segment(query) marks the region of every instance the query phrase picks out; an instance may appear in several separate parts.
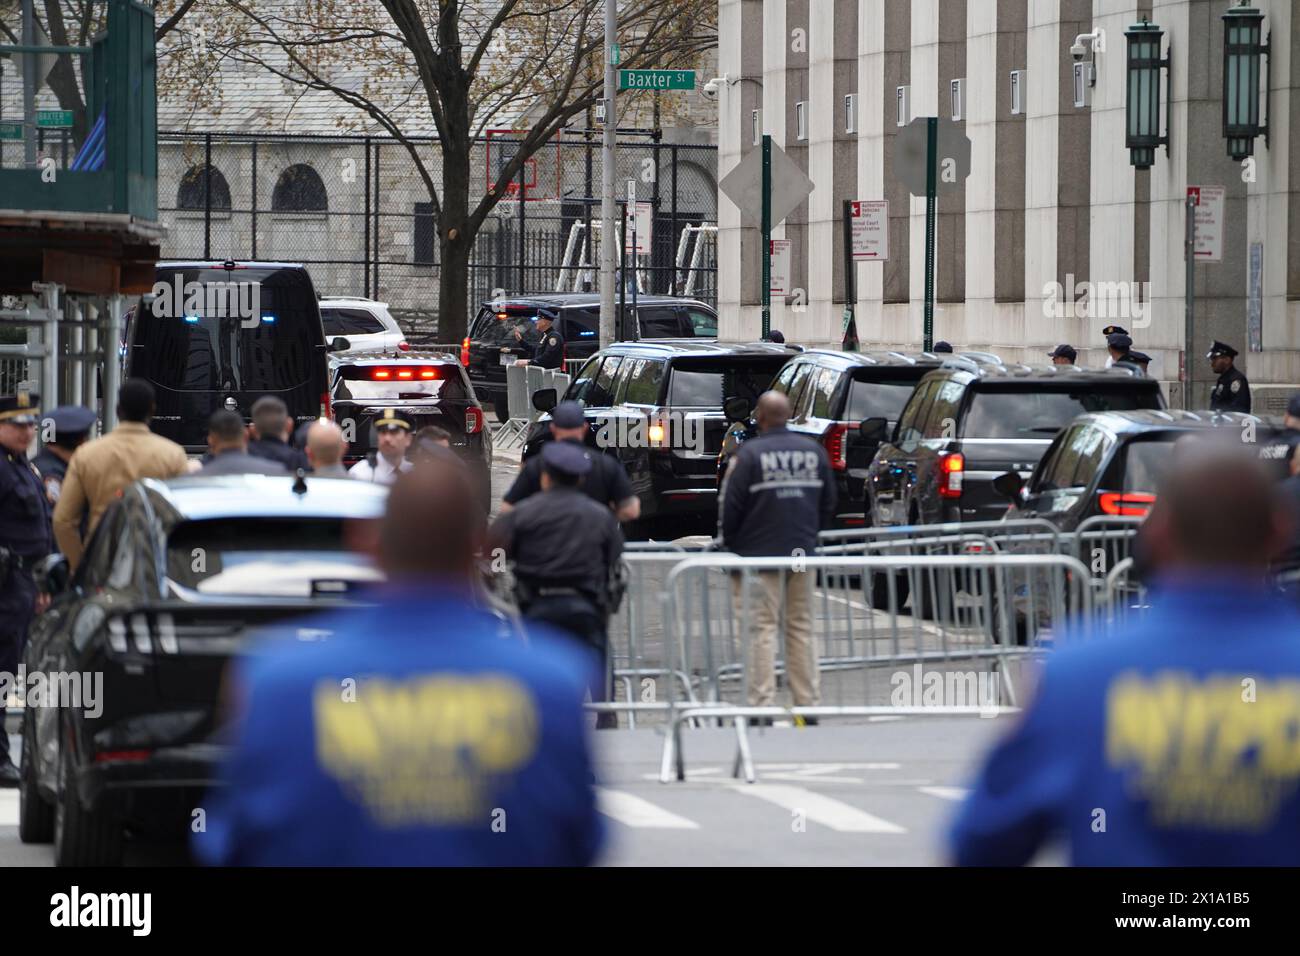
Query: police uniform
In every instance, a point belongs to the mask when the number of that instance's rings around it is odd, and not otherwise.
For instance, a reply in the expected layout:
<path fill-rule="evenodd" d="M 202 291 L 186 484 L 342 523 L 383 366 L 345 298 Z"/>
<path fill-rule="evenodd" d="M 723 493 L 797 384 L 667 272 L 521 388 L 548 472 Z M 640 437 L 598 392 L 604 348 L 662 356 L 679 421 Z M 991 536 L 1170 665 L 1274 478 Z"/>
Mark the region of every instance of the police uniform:
<path fill-rule="evenodd" d="M 1220 375 L 1211 393 L 1210 408 L 1214 411 L 1230 411 L 1251 413 L 1251 397 L 1247 377 L 1233 365 Z M 1210 360 L 1219 355 L 1223 355 L 1234 358 L 1239 354 L 1234 348 L 1216 340 L 1205 357 Z"/>
<path fill-rule="evenodd" d="M 39 473 L 24 452 L 0 448 L 3 458 L 0 468 L 0 673 L 15 674 L 23 652 L 29 626 L 34 616 L 37 592 L 32 572 L 37 562 L 52 551 L 51 511 Z M 39 418 L 39 396 L 20 390 L 16 395 L 0 397 L 0 424 L 36 425 Z M 18 777 L 8 755 L 7 738 L 0 737 L 5 746 L 0 747 L 0 786 L 16 786 Z M 0 729 L 4 721 L 4 700 L 0 698 Z"/>
<path fill-rule="evenodd" d="M 50 440 L 71 452 L 89 432 L 96 422 L 95 412 L 79 406 L 61 406 L 49 412 L 42 420 L 52 426 L 53 432 Z M 69 464 L 53 452 L 47 443 L 32 460 L 40 474 L 51 509 L 57 504 L 63 480 Z"/>
<path fill-rule="evenodd" d="M 513 563 L 519 607 L 525 616 L 569 631 L 606 656 L 608 615 L 615 609 L 611 578 L 618 568 L 624 543 L 618 522 L 609 508 L 592 500 L 577 487 L 557 485 L 544 493 L 531 496 L 495 520 L 488 535 L 492 547 L 500 547 Z M 540 454 L 545 469 L 580 478 L 590 473 L 592 466 L 582 447 L 570 442 L 550 442 Z M 608 700 L 608 676 L 592 687 L 592 700 Z"/>
<path fill-rule="evenodd" d="M 542 335 L 538 342 L 532 349 L 531 364 L 550 369 L 558 369 L 563 367 L 565 341 L 554 324 Z"/>
<path fill-rule="evenodd" d="M 608 453 L 586 447 L 580 439 L 564 439 L 580 447 L 592 466 L 579 486 L 592 500 L 613 508 L 635 496 L 622 462 Z M 503 500 L 513 506 L 541 491 L 542 456 L 538 453 L 526 461 Z M 587 425 L 581 404 L 574 401 L 560 402 L 552 413 L 552 424 L 559 429 L 573 429 Z"/>
<path fill-rule="evenodd" d="M 1108 325 L 1102 329 L 1103 336 L 1107 338 L 1109 346 L 1109 338 L 1113 335 L 1128 335 L 1127 330 L 1117 325 Z M 1114 359 L 1108 355 L 1104 368 L 1111 368 L 1114 364 Z"/>
<path fill-rule="evenodd" d="M 398 474 L 409 470 L 414 466 L 410 460 L 404 458 L 395 466 L 381 455 L 373 454 L 354 465 L 347 473 L 351 478 L 374 483 L 391 484 L 396 480 Z M 409 418 L 401 412 L 390 407 L 383 409 L 382 413 L 374 418 L 372 425 L 377 430 L 393 428 L 411 432 L 412 424 Z"/>

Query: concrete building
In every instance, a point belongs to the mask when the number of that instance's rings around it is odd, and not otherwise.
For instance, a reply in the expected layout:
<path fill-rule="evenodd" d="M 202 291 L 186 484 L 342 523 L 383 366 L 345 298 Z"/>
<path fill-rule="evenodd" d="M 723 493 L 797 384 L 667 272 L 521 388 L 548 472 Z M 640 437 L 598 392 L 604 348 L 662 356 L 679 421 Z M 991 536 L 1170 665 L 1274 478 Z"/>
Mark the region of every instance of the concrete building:
<path fill-rule="evenodd" d="M 804 169 L 816 188 L 772 235 L 792 241 L 792 295 L 772 302 L 772 324 L 794 342 L 839 344 L 845 298 L 842 200 L 889 200 L 889 261 L 856 263 L 856 323 L 863 346 L 918 348 L 922 340 L 925 201 L 909 195 L 892 163 L 902 97 L 911 117 L 953 117 L 953 80 L 961 80 L 958 124 L 971 142 L 971 171 L 962 188 L 938 201 L 934 336 L 963 349 L 995 350 L 1009 360 L 1043 363 L 1050 348 L 1065 341 L 1081 350 L 1079 364 L 1100 365 L 1107 359 L 1101 328 L 1113 322 L 1128 329 L 1175 405 L 1184 403 L 1178 372 L 1184 341 L 1184 202 L 1188 185 L 1224 188 L 1221 261 L 1196 263 L 1191 406 L 1205 406 L 1214 377 L 1204 356 L 1215 338 L 1233 344 L 1256 393 L 1256 411 L 1276 410 L 1300 380 L 1300 129 L 1290 126 L 1300 95 L 1300 24 L 1289 0 L 1257 0 L 1271 38 L 1270 142 L 1257 138 L 1252 165 L 1230 160 L 1222 133 L 1223 22 L 1228 0 L 719 0 L 719 73 L 731 76 L 719 97 L 719 179 L 726 176 L 765 131 Z M 1161 93 L 1162 122 L 1170 136 L 1149 170 L 1131 167 L 1125 143 L 1126 28 L 1145 17 L 1162 28 L 1171 63 L 1168 97 Z M 719 303 L 724 337 L 753 338 L 761 326 L 759 230 L 742 226 L 737 206 L 719 196 Z M 1086 106 L 1075 106 L 1073 43 L 1099 31 Z M 1252 297 L 1261 319 L 1252 334 L 1247 317 Z"/>

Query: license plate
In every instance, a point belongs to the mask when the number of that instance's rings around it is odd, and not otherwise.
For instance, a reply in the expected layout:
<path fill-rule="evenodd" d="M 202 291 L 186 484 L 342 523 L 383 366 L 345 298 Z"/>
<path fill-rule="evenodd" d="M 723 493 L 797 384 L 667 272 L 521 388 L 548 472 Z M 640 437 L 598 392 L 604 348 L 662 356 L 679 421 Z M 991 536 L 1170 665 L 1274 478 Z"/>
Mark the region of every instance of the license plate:
<path fill-rule="evenodd" d="M 500 364 L 504 366 L 511 366 L 517 362 L 517 356 L 509 353 L 500 353 Z"/>

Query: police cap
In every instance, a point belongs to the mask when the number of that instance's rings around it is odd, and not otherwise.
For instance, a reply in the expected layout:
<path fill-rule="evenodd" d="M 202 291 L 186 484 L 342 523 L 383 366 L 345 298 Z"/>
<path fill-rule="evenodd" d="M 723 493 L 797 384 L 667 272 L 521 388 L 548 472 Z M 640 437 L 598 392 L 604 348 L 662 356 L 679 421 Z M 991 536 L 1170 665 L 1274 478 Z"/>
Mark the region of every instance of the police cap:
<path fill-rule="evenodd" d="M 1108 337 L 1117 334 L 1128 334 L 1127 330 L 1117 325 L 1108 325 L 1102 329 L 1102 334 Z"/>
<path fill-rule="evenodd" d="M 1236 357 L 1238 354 L 1237 350 L 1230 346 L 1217 340 L 1215 340 L 1206 356 L 1208 360 L 1220 355 L 1231 357 Z"/>
<path fill-rule="evenodd" d="M 0 396 L 0 423 L 6 422 L 22 425 L 36 424 L 40 414 L 38 394 L 24 389 L 19 389 L 15 394 L 11 395 Z"/>
<path fill-rule="evenodd" d="M 1060 344 L 1048 354 L 1050 358 L 1056 358 L 1061 357 L 1065 358 L 1072 363 L 1076 361 L 1077 357 L 1077 352 L 1070 344 Z"/>
<path fill-rule="evenodd" d="M 592 465 L 583 448 L 571 442 L 559 441 L 547 442 L 542 451 L 542 461 L 544 470 L 558 473 L 576 478 L 582 477 L 591 470 Z"/>
<path fill-rule="evenodd" d="M 373 420 L 374 427 L 379 430 L 400 429 L 408 432 L 412 430 L 412 422 L 404 413 L 392 408 L 386 408 Z"/>
<path fill-rule="evenodd" d="M 577 401 L 570 400 L 561 402 L 555 407 L 552 413 L 552 422 L 556 427 L 564 429 L 576 428 L 585 426 L 586 422 L 583 406 Z"/>
<path fill-rule="evenodd" d="M 941 341 L 934 344 L 933 351 L 935 353 L 951 354 L 954 350 L 951 344 L 945 341 Z"/>
<path fill-rule="evenodd" d="M 1109 334 L 1107 340 L 1109 347 L 1122 351 L 1126 351 L 1130 350 L 1133 343 L 1131 338 L 1128 334 L 1121 332 Z"/>
<path fill-rule="evenodd" d="M 76 438 L 88 432 L 95 425 L 96 415 L 92 410 L 79 406 L 68 405 L 57 407 L 46 414 L 45 419 L 50 422 L 53 428 L 53 438 L 56 442 L 68 438 Z"/>

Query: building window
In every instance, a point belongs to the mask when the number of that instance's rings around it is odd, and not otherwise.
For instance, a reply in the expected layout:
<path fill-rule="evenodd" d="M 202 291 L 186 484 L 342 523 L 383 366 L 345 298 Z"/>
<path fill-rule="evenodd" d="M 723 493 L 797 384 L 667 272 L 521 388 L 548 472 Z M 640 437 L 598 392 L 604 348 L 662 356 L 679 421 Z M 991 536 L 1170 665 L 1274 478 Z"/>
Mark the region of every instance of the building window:
<path fill-rule="evenodd" d="M 413 249 L 412 260 L 413 264 L 431 266 L 435 264 L 436 227 L 432 203 L 415 203 L 413 221 Z"/>
<path fill-rule="evenodd" d="M 910 87 L 906 86 L 900 86 L 896 88 L 896 126 L 901 127 L 906 126 L 910 121 Z"/>
<path fill-rule="evenodd" d="M 277 212 L 324 212 L 328 208 L 325 188 L 320 176 L 309 164 L 296 164 L 286 169 L 280 176 L 274 188 L 272 199 L 272 211 Z"/>
<path fill-rule="evenodd" d="M 795 103 L 796 139 L 800 141 L 805 141 L 808 137 L 807 123 L 806 102 L 801 101 Z"/>
<path fill-rule="evenodd" d="M 751 135 L 752 145 L 756 146 L 761 144 L 762 129 L 761 116 L 761 110 L 755 109 L 751 111 Z"/>
<path fill-rule="evenodd" d="M 856 132 L 856 119 L 855 110 L 856 106 L 854 94 L 847 94 L 844 98 L 845 133 L 852 133 Z"/>
<path fill-rule="evenodd" d="M 223 174 L 217 168 L 200 165 L 191 167 L 182 177 L 177 192 L 176 207 L 182 210 L 203 210 L 205 206 L 205 169 L 210 170 L 207 186 L 210 208 L 214 210 L 229 211 L 231 207 L 231 198 L 228 184 Z"/>
<path fill-rule="evenodd" d="M 1021 70 L 1010 71 L 1010 111 L 1012 115 L 1020 115 L 1024 113 L 1023 103 L 1025 71 Z"/>

